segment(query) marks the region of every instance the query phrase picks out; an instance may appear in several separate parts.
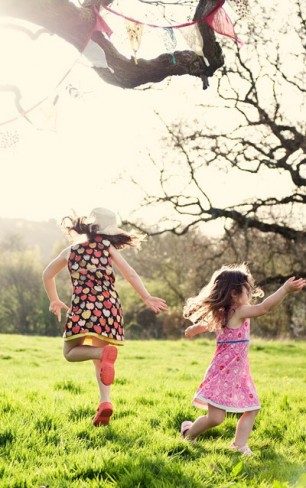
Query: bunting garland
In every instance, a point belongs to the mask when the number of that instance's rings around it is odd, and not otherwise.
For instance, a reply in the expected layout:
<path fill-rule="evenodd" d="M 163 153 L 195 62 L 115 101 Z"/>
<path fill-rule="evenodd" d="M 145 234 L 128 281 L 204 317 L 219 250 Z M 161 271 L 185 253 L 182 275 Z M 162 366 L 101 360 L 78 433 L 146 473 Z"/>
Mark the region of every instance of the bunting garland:
<path fill-rule="evenodd" d="M 103 5 L 100 8 L 105 10 L 105 14 L 112 14 L 120 17 L 125 20 L 125 26 L 130 43 L 133 52 L 135 64 L 138 65 L 137 54 L 140 47 L 145 26 L 160 29 L 166 52 L 171 53 L 173 65 L 176 63 L 175 52 L 177 41 L 175 33 L 175 29 L 181 29 L 180 32 L 188 46 L 198 55 L 204 57 L 203 48 L 203 39 L 199 30 L 199 24 L 204 22 L 212 29 L 219 34 L 226 36 L 234 40 L 241 45 L 242 43 L 237 37 L 235 33 L 233 24 L 229 16 L 222 7 L 226 0 L 220 0 L 215 8 L 209 15 L 202 18 L 181 24 L 164 26 L 143 22 L 127 16 L 118 12 L 107 6 Z M 42 99 L 27 109 L 23 107 L 23 101 L 20 93 L 15 100 L 15 106 L 19 115 L 13 117 L 9 120 L 0 123 L 1 126 L 14 121 L 21 117 L 25 119 L 30 123 L 35 125 L 34 119 L 46 118 L 48 123 L 49 127 L 53 127 L 55 122 L 55 107 L 58 99 L 57 95 L 60 88 L 72 70 L 78 59 L 76 59 L 57 84 L 54 90 L 55 95 L 51 100 L 49 96 L 42 97 Z M 95 22 L 87 37 L 81 50 L 81 56 L 84 55 L 91 61 L 93 67 L 108 69 L 113 72 L 112 68 L 108 66 L 105 53 L 101 47 L 91 41 L 92 36 L 95 32 L 99 32 L 111 39 L 113 31 L 101 14 L 97 6 L 91 3 L 91 7 L 95 15 Z M 230 0 L 234 5 L 234 9 L 237 14 L 241 16 L 247 15 L 248 9 L 248 0 Z M 27 116 L 33 111 L 33 119 Z M 5 90 L 8 88 L 3 85 L 0 90 Z M 36 110 L 38 106 L 40 110 Z"/>
<path fill-rule="evenodd" d="M 101 9 L 103 9 L 107 12 L 123 18 L 125 22 L 127 32 L 134 55 L 135 64 L 137 64 L 136 52 L 139 50 L 144 26 L 151 28 L 157 28 L 161 29 L 162 36 L 166 52 L 172 53 L 172 63 L 176 63 L 174 52 L 177 42 L 174 30 L 181 29 L 181 34 L 190 48 L 199 55 L 204 56 L 203 51 L 203 40 L 198 28 L 198 24 L 204 22 L 217 33 L 235 40 L 238 44 L 243 45 L 242 41 L 238 39 L 235 33 L 233 24 L 229 16 L 222 7 L 226 0 L 221 0 L 209 15 L 197 20 L 192 21 L 181 24 L 166 26 L 143 22 L 118 12 L 108 6 L 101 5 Z M 248 4 L 248 0 L 232 0 L 236 5 L 238 12 L 245 12 Z"/>
<path fill-rule="evenodd" d="M 108 6 L 104 5 L 101 5 L 101 8 L 108 12 L 109 12 L 115 15 L 130 21 L 134 23 L 145 25 L 145 26 L 153 28 L 158 28 L 162 29 L 169 28 L 176 29 L 187 26 L 194 25 L 201 21 L 202 20 L 197 20 L 188 22 L 183 24 L 171 25 L 172 26 L 166 25 L 167 26 L 156 24 L 143 22 L 129 16 L 120 13 L 116 11 Z M 220 4 L 221 3 L 223 4 L 225 0 L 221 0 Z"/>

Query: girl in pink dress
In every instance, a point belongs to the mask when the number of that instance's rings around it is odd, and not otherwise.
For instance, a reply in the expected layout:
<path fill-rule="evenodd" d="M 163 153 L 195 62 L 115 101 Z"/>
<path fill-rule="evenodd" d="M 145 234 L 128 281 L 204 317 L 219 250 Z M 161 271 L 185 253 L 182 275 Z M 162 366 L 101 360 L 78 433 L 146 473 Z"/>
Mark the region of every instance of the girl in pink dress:
<path fill-rule="evenodd" d="M 197 390 L 192 402 L 194 406 L 208 410 L 207 415 L 199 417 L 193 422 L 188 420 L 184 421 L 181 426 L 181 432 L 182 438 L 194 442 L 199 435 L 222 423 L 225 418 L 227 412 L 242 413 L 237 425 L 234 441 L 231 444 L 231 449 L 249 456 L 253 453 L 248 447 L 247 442 L 257 414 L 260 408 L 260 404 L 250 372 L 248 354 L 250 335 L 250 318 L 266 314 L 280 303 L 289 293 L 301 291 L 306 284 L 306 280 L 293 277 L 288 280 L 273 294 L 258 304 L 249 304 L 252 297 L 264 295 L 261 289 L 255 288 L 253 278 L 248 268 L 245 264 L 233 266 L 224 266 L 214 273 L 208 285 L 203 288 L 198 296 L 189 299 L 184 308 L 183 315 L 194 323 L 185 330 L 185 336 L 189 338 L 207 331 L 216 331 L 216 350 L 202 382 Z"/>
<path fill-rule="evenodd" d="M 64 356 L 68 361 L 75 362 L 93 360 L 100 393 L 100 403 L 93 419 L 94 426 L 107 425 L 113 412 L 113 407 L 110 401 L 110 387 L 114 380 L 115 375 L 114 364 L 117 357 L 117 346 L 124 345 L 124 326 L 120 298 L 116 290 L 113 265 L 115 265 L 140 296 L 148 307 L 156 313 L 168 309 L 164 299 L 152 296 L 146 289 L 140 277 L 121 255 L 119 251 L 125 247 L 137 245 L 138 238 L 117 227 L 115 214 L 110 210 L 103 208 L 96 208 L 91 213 L 89 218 L 83 217 L 63 218 L 63 224 L 69 235 L 76 235 L 83 236 L 84 240 L 64 249 L 45 269 L 43 273 L 43 280 L 46 292 L 50 300 L 49 310 L 61 321 L 61 309 L 67 310 L 66 321 L 64 327 Z M 58 295 L 55 280 L 56 275 L 67 266 L 70 275 L 72 288 L 72 295 L 70 307 L 61 301 Z"/>

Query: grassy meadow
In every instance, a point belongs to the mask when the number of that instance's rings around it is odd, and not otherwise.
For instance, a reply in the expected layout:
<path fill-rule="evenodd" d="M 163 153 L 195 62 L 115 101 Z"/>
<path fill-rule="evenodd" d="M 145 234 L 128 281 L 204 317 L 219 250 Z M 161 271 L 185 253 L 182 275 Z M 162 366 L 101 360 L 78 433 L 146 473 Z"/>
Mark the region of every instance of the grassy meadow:
<path fill-rule="evenodd" d="M 109 426 L 96 428 L 92 426 L 92 418 L 98 405 L 98 391 L 91 362 L 67 363 L 62 356 L 62 338 L 31 337 L 12 335 L 0 335 L 0 487 L 26 488 L 31 487 L 68 488 L 101 487 L 136 488 L 164 488 L 249 487 L 306 488 L 306 342 L 269 342 L 253 339 L 250 352 L 251 369 L 262 404 L 249 444 L 255 454 L 250 459 L 230 451 L 228 447 L 233 437 L 237 416 L 229 413 L 224 423 L 209 432 L 193 446 L 181 440 L 179 432 L 181 422 L 185 419 L 194 419 L 204 412 L 191 406 L 191 399 L 213 354 L 214 343 L 204 338 L 192 340 L 166 341 L 127 341 L 125 346 L 120 348 L 116 368 L 116 379 L 111 393 L 115 411 Z"/>

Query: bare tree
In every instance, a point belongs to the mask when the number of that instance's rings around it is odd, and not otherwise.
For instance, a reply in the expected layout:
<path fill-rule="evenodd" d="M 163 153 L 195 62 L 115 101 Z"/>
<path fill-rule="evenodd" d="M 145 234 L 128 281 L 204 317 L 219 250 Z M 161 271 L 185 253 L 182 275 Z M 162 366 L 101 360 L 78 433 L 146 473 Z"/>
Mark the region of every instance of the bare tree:
<path fill-rule="evenodd" d="M 82 52 L 90 34 L 93 31 L 91 39 L 96 45 L 104 51 L 110 69 L 104 68 L 94 68 L 99 76 L 108 83 L 125 88 L 133 88 L 146 83 L 157 83 L 170 76 L 189 75 L 203 79 L 203 88 L 208 87 L 208 80 L 224 63 L 223 55 L 219 44 L 216 40 L 214 32 L 205 22 L 199 22 L 199 28 L 204 41 L 204 56 L 199 56 L 195 52 L 187 50 L 175 52 L 176 63 L 172 63 L 172 56 L 165 52 L 153 60 L 139 59 L 136 66 L 133 59 L 124 57 L 103 33 L 97 31 L 93 32 L 96 21 L 96 9 L 102 5 L 108 6 L 112 0 L 88 0 L 74 4 L 69 0 L 0 0 L 0 16 L 16 17 L 39 25 L 62 38 Z M 209 14 L 220 4 L 220 0 L 198 0 L 194 14 L 194 21 L 201 19 Z"/>
<path fill-rule="evenodd" d="M 306 160 L 305 87 L 303 83 L 305 76 L 305 14 L 300 0 L 290 3 L 290 17 L 285 25 L 282 17 L 277 24 L 278 15 L 277 4 L 273 15 L 267 15 L 261 5 L 254 1 L 254 21 L 249 21 L 249 37 L 252 47 L 244 51 L 227 52 L 228 64 L 218 76 L 219 111 L 222 115 L 218 122 L 213 122 L 212 116 L 217 107 L 200 107 L 198 118 L 191 126 L 186 120 L 170 125 L 166 124 L 167 142 L 172 152 L 159 161 L 152 155 L 152 162 L 158 174 L 160 190 L 158 195 L 146 194 L 144 205 L 160 204 L 173 211 L 177 218 L 171 217 L 159 232 L 170 230 L 177 234 L 186 234 L 191 227 L 222 219 L 227 235 L 235 228 L 242 230 L 255 229 L 262 233 L 282 236 L 285 241 L 305 246 L 306 190 Z M 239 202 L 238 192 L 231 188 L 225 189 L 235 203 L 222 207 L 214 203 L 217 197 L 205 182 L 208 167 L 227 172 L 254 175 L 254 185 L 258 180 L 255 175 L 265 174 L 271 181 L 270 195 L 262 196 L 251 188 L 252 197 Z M 286 189 L 279 196 L 277 185 L 281 178 L 286 180 Z M 271 24 L 274 18 L 274 29 L 280 29 L 271 33 Z M 225 122 L 226 128 L 220 129 Z"/>

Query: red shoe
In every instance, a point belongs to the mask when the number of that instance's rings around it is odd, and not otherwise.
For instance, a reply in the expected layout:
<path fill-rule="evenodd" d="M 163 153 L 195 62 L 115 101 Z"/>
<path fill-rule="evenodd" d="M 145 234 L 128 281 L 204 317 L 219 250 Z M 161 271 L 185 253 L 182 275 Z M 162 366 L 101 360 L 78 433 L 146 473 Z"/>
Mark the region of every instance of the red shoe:
<path fill-rule="evenodd" d="M 94 426 L 107 425 L 109 424 L 110 418 L 113 412 L 113 407 L 111 403 L 109 402 L 101 402 L 97 410 L 97 412 L 94 418 L 93 419 L 93 424 Z"/>
<path fill-rule="evenodd" d="M 116 360 L 118 351 L 116 347 L 111 345 L 106 345 L 103 349 L 100 362 L 100 379 L 104 385 L 111 385 L 114 381 L 115 375 L 114 364 Z"/>

